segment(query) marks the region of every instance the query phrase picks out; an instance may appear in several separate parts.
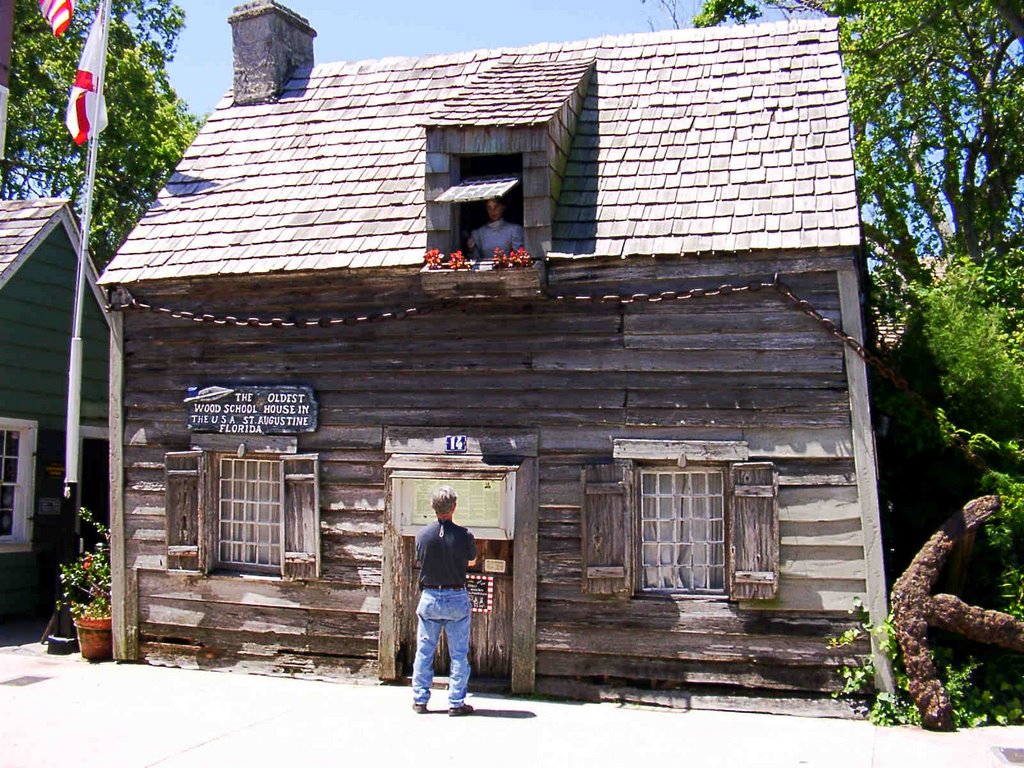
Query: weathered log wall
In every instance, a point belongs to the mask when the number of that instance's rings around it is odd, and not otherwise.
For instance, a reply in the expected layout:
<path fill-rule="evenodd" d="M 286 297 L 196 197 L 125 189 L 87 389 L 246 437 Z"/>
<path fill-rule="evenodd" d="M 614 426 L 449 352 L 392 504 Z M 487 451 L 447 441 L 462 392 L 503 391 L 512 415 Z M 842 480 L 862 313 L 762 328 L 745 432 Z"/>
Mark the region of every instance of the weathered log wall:
<path fill-rule="evenodd" d="M 386 426 L 436 427 L 439 435 L 474 426 L 535 430 L 539 437 L 538 685 L 556 690 L 561 680 L 668 686 L 710 684 L 798 691 L 831 689 L 834 667 L 853 658 L 826 650 L 824 639 L 849 625 L 845 611 L 865 592 L 865 546 L 857 488 L 842 345 L 770 289 L 654 304 L 537 299 L 468 300 L 400 320 L 302 329 L 237 327 L 184 321 L 156 313 L 129 311 L 125 318 L 125 533 L 128 567 L 137 569 L 141 652 L 152 661 L 372 678 L 375 674 L 385 492 L 383 437 Z M 611 458 L 613 437 L 747 441 L 752 459 L 775 461 L 780 481 L 781 583 L 778 600 L 747 604 L 658 594 L 614 601 L 580 592 L 580 466 Z M 190 446 L 182 402 L 187 387 L 223 383 L 310 384 L 320 401 L 320 429 L 299 437 L 299 451 L 320 454 L 322 580 L 301 585 L 260 577 L 198 576 L 165 571 L 163 454 Z M 341 318 L 362 311 L 426 306 L 415 272 L 345 274 L 137 285 L 138 297 L 154 304 L 215 314 Z M 840 320 L 835 269 L 851 267 L 852 257 L 834 254 L 779 258 L 753 254 L 750 258 L 552 266 L 548 292 L 565 295 L 675 291 L 765 280 L 780 270 L 791 287 L 828 317 Z"/>

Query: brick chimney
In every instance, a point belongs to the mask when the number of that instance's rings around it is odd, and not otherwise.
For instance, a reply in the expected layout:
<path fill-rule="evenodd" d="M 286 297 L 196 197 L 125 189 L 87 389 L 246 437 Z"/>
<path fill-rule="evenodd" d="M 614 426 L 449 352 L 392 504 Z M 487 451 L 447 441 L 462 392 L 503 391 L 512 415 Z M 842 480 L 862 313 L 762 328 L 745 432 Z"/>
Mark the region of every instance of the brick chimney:
<path fill-rule="evenodd" d="M 236 7 L 228 20 L 232 27 L 234 70 L 234 105 L 245 105 L 267 101 L 279 95 L 296 69 L 313 67 L 313 39 L 317 35 L 306 19 L 273 0 L 255 0 Z"/>

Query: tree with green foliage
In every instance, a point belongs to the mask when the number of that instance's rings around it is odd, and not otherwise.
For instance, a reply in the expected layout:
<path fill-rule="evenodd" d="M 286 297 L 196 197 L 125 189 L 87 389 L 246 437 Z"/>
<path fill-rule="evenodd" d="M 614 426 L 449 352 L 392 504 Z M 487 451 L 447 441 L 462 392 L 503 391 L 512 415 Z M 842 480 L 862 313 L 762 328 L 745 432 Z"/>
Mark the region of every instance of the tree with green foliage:
<path fill-rule="evenodd" d="M 113 0 L 105 83 L 105 94 L 109 123 L 100 138 L 90 246 L 98 266 L 104 266 L 153 200 L 198 130 L 198 122 L 171 88 L 166 71 L 184 22 L 184 12 L 170 0 Z M 70 29 L 57 40 L 41 14 L 37 0 L 16 0 L 6 150 L 0 178 L 0 192 L 5 200 L 60 195 L 78 201 L 83 191 L 87 145 L 76 146 L 63 122 L 69 93 L 89 27 L 97 9 L 97 0 L 78 1 Z"/>
<path fill-rule="evenodd" d="M 870 265 L 869 310 L 874 320 L 902 331 L 880 347 L 889 363 L 934 410 L 925 414 L 906 393 L 879 376 L 873 381 L 888 578 L 898 576 L 934 530 L 968 499 L 986 492 L 1000 492 L 1003 510 L 980 530 L 967 583 L 949 583 L 970 602 L 1024 616 L 1024 316 L 1024 119 L 1024 16 L 1010 0 L 707 0 L 692 22 L 698 26 L 759 20 L 765 12 L 838 18 L 849 95 L 865 246 Z M 938 653 L 951 694 L 958 690 L 959 724 L 1024 722 L 1024 660 L 947 638 Z M 899 720 L 907 710 L 882 701 L 881 716 Z"/>
<path fill-rule="evenodd" d="M 696 26 L 757 20 L 765 10 L 832 16 L 841 19 L 842 47 L 848 79 L 860 194 L 864 208 L 864 229 L 870 257 L 887 272 L 886 278 L 911 283 L 929 282 L 929 259 L 967 256 L 977 263 L 1004 256 L 1012 249 L 1024 246 L 1024 221 L 1021 216 L 1020 183 L 1024 175 L 1024 122 L 1018 119 L 1024 88 L 1024 59 L 1015 27 L 1024 21 L 1008 4 L 989 0 L 907 0 L 881 3 L 863 0 L 707 0 L 693 21 Z"/>

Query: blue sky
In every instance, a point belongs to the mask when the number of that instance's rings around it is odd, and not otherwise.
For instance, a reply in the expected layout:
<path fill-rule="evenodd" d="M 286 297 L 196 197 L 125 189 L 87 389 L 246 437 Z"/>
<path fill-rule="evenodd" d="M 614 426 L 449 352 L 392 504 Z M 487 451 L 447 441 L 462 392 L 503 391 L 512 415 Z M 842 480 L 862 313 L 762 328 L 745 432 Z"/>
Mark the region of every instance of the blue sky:
<path fill-rule="evenodd" d="M 657 0 L 572 0 L 514 0 L 485 2 L 465 0 L 378 0 L 278 0 L 307 19 L 318 34 L 314 45 L 317 63 L 397 56 L 411 56 L 550 41 L 562 41 L 650 30 L 647 20 L 652 19 L 659 29 L 667 27 L 667 17 L 657 12 Z M 171 84 L 195 113 L 203 115 L 211 111 L 232 81 L 231 36 L 227 18 L 240 0 L 176 0 L 186 13 L 185 28 L 180 37 L 176 57 L 170 68 Z M 699 0 L 680 0 L 679 5 L 688 15 L 700 7 Z"/>

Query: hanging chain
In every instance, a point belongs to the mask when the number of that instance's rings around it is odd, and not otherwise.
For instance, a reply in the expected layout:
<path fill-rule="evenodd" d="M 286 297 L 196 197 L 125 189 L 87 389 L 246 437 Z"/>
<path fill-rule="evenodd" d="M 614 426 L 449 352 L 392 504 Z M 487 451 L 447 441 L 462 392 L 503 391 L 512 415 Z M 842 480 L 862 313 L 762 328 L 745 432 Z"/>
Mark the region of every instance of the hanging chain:
<path fill-rule="evenodd" d="M 863 343 L 846 333 L 831 319 L 825 316 L 810 303 L 796 295 L 777 272 L 770 281 L 755 281 L 740 285 L 724 284 L 712 289 L 696 288 L 686 291 L 667 291 L 655 293 L 577 295 L 573 294 L 547 295 L 549 299 L 560 302 L 616 303 L 622 305 L 642 302 L 655 303 L 711 298 L 773 289 L 779 293 L 797 310 L 814 320 L 829 334 L 851 349 L 870 367 L 908 397 L 917 407 L 934 420 L 938 421 L 934 408 L 909 383 L 880 357 L 866 348 Z M 409 318 L 475 301 L 491 301 L 490 297 L 466 297 L 427 305 L 374 313 L 361 313 L 337 317 L 293 319 L 278 317 L 266 318 L 208 314 L 155 306 L 139 300 L 121 288 L 128 300 L 109 305 L 112 310 L 132 309 L 150 311 L 193 322 L 227 326 L 263 328 L 303 328 L 349 326 Z M 982 459 L 978 457 L 959 433 L 953 431 L 952 438 L 972 463 L 982 469 L 988 469 Z"/>
<path fill-rule="evenodd" d="M 328 318 L 289 319 L 283 318 L 238 317 L 230 315 L 215 315 L 207 313 L 199 313 L 156 306 L 139 300 L 128 293 L 128 300 L 108 305 L 108 310 L 119 311 L 134 309 L 148 311 L 198 323 L 207 323 L 216 325 L 261 328 L 298 328 L 329 327 L 339 325 L 351 325 L 401 319 L 412 316 L 425 314 L 454 305 L 452 301 L 441 302 L 437 304 L 376 313 L 361 313 L 342 317 Z M 121 292 L 127 293 L 122 287 Z"/>
<path fill-rule="evenodd" d="M 906 395 L 911 402 L 933 420 L 939 422 L 935 409 L 922 395 L 912 388 L 909 382 L 892 368 L 881 358 L 867 349 L 861 342 L 841 330 L 833 320 L 824 316 L 808 302 L 799 298 L 777 273 L 773 280 L 773 286 L 799 311 L 818 322 L 825 330 L 855 352 L 866 364 L 876 370 L 878 374 Z M 951 434 L 952 439 L 973 465 L 983 470 L 988 470 L 987 464 L 970 447 L 959 432 L 954 430 Z"/>
<path fill-rule="evenodd" d="M 121 287 L 121 292 L 129 298 L 107 306 L 109 310 L 120 311 L 131 309 L 149 311 L 192 322 L 244 327 L 307 328 L 357 324 L 401 319 L 424 314 L 474 301 L 492 301 L 491 297 L 466 297 L 456 300 L 447 300 L 428 305 L 375 313 L 361 313 L 338 317 L 321 318 L 290 319 L 279 317 L 266 318 L 208 314 L 152 305 L 136 298 Z M 751 292 L 773 287 L 775 282 L 753 282 L 742 285 L 723 284 L 713 289 L 696 288 L 685 292 L 667 291 L 654 294 L 640 293 L 627 295 L 617 294 L 573 295 L 552 295 L 547 298 L 563 302 L 572 301 L 627 304 L 638 302 L 683 301 L 700 298 L 709 298 L 737 293 Z"/>

